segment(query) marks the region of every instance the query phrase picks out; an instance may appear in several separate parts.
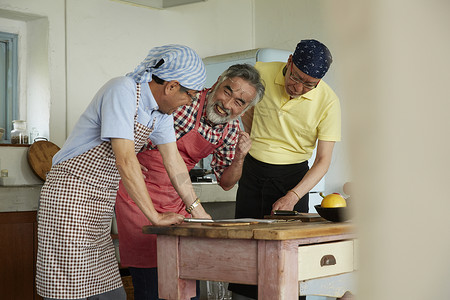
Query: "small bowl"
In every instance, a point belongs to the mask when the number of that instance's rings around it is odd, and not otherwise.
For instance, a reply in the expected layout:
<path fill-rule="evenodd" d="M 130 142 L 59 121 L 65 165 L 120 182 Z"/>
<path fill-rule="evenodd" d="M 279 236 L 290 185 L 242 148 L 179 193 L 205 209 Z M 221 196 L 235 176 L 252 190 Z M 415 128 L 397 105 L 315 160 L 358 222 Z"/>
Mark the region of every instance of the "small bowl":
<path fill-rule="evenodd" d="M 350 213 L 349 207 L 324 208 L 320 205 L 316 205 L 314 206 L 319 215 L 323 218 L 329 221 L 336 222 L 343 222 L 348 220 L 351 218 Z"/>

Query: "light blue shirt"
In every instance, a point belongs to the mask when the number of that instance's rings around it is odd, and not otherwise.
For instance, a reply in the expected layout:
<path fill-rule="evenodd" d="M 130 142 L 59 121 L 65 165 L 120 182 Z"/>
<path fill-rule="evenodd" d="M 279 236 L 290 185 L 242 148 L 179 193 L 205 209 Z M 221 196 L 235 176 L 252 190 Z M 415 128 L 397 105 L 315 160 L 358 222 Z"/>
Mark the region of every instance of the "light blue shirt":
<path fill-rule="evenodd" d="M 61 149 L 53 158 L 53 165 L 54 165 L 79 155 L 99 145 L 104 141 L 110 141 L 111 138 L 118 138 L 134 140 L 134 118 L 136 111 L 136 83 L 132 78 L 123 76 L 112 79 L 105 84 L 97 93 L 77 122 L 72 132 Z M 148 127 L 154 127 L 149 137 L 152 142 L 157 145 L 164 144 L 176 141 L 172 115 L 168 115 L 158 111 L 158 106 L 147 83 L 141 83 L 141 96 L 138 109 L 138 122 Z"/>

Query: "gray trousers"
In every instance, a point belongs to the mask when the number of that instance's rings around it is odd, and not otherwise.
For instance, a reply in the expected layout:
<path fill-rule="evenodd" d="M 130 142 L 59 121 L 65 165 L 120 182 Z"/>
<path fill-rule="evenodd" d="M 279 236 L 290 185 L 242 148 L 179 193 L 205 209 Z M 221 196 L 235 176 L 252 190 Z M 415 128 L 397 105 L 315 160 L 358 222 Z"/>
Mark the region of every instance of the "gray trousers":
<path fill-rule="evenodd" d="M 120 288 L 104 293 L 92 296 L 86 298 L 76 299 L 74 300 L 126 300 L 127 296 L 124 288 L 120 286 Z M 47 300 L 62 300 L 64 299 L 44 298 L 42 299 Z"/>

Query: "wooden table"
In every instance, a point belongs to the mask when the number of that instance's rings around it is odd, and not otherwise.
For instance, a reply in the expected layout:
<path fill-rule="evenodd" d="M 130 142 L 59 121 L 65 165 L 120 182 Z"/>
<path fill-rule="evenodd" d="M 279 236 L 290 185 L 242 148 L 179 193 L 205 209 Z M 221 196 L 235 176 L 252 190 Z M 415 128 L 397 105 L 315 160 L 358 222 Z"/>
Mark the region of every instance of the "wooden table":
<path fill-rule="evenodd" d="M 350 240 L 355 239 L 352 223 L 310 222 L 292 221 L 268 224 L 260 223 L 253 225 L 219 227 L 200 224 L 184 223 L 180 225 L 168 226 L 145 226 L 142 232 L 150 234 L 157 234 L 157 243 L 159 290 L 159 297 L 165 299 L 189 299 L 195 295 L 195 280 L 206 280 L 219 281 L 258 285 L 259 299 L 274 300 L 272 299 L 287 300 L 298 299 L 299 291 L 299 246 Z"/>

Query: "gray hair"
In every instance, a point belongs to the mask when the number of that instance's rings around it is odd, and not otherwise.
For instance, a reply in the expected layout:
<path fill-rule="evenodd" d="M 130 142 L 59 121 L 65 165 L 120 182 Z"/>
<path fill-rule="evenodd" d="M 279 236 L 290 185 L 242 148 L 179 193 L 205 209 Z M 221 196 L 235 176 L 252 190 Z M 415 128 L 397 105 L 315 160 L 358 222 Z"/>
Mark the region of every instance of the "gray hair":
<path fill-rule="evenodd" d="M 256 91 L 256 95 L 254 99 L 250 103 L 246 109 L 246 110 L 251 107 L 255 105 L 263 98 L 265 91 L 265 87 L 258 70 L 252 66 L 248 64 L 236 64 L 231 66 L 226 70 L 222 73 L 217 83 L 217 87 L 224 81 L 229 78 L 238 77 L 243 79 L 247 81 L 250 85 L 254 87 Z"/>

